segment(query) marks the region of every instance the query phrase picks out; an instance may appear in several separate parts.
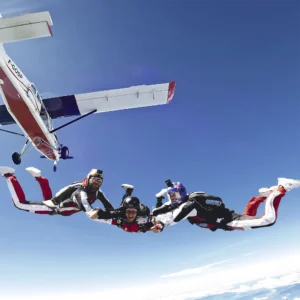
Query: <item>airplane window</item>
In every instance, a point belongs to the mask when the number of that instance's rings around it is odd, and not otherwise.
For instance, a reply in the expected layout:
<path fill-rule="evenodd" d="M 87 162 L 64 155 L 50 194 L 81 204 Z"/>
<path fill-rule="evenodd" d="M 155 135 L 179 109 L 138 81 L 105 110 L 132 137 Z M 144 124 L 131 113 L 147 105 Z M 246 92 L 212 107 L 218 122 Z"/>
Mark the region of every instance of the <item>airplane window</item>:
<path fill-rule="evenodd" d="M 36 96 L 41 103 L 42 101 L 42 99 L 37 90 L 34 84 L 32 82 L 31 87 L 33 92 Z"/>
<path fill-rule="evenodd" d="M 33 95 L 29 90 L 27 93 L 27 95 L 30 99 L 32 102 L 33 103 L 35 103 Z"/>
<path fill-rule="evenodd" d="M 32 89 L 35 95 L 37 92 L 37 91 L 34 85 L 35 84 L 31 84 Z"/>
<path fill-rule="evenodd" d="M 42 100 L 39 94 L 37 92 L 37 95 L 36 93 L 37 97 L 41 103 L 42 101 Z"/>

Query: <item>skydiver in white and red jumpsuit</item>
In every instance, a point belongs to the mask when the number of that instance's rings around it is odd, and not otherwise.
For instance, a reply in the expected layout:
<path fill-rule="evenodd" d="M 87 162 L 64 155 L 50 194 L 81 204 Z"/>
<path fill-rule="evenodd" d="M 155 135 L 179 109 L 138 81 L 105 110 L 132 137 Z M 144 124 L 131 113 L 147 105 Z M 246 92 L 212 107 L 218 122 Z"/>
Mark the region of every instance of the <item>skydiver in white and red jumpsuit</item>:
<path fill-rule="evenodd" d="M 221 198 L 202 192 L 197 192 L 186 194 L 185 188 L 175 186 L 164 189 L 156 195 L 159 203 L 158 207 L 152 211 L 152 222 L 156 224 L 155 232 L 160 232 L 166 226 L 174 225 L 186 218 L 191 224 L 195 224 L 203 228 L 207 228 L 213 231 L 217 229 L 230 230 L 242 230 L 253 229 L 271 226 L 276 223 L 279 205 L 281 200 L 288 191 L 300 187 L 300 180 L 289 179 L 285 178 L 278 178 L 278 185 L 270 188 L 263 188 L 259 190 L 261 195 L 251 198 L 242 214 L 238 214 L 234 211 L 226 208 Z M 257 210 L 260 204 L 265 201 L 265 211 L 263 216 L 256 216 Z M 181 191 L 184 191 L 184 198 L 181 205 L 174 209 L 171 205 L 183 196 Z M 160 207 L 163 194 L 168 196 L 170 200 Z"/>
<path fill-rule="evenodd" d="M 107 211 L 114 211 L 114 208 L 101 190 L 99 190 L 103 180 L 103 176 L 102 171 L 95 169 L 92 170 L 84 180 L 73 183 L 61 189 L 53 198 L 49 182 L 47 178 L 41 176 L 41 171 L 33 167 L 25 168 L 36 180 L 39 184 L 41 189 L 44 201 L 36 202 L 27 200 L 24 192 L 18 180 L 14 174 L 15 170 L 9 167 L 0 167 L 0 174 L 5 177 L 11 194 L 13 203 L 18 209 L 36 214 L 40 214 L 69 216 L 80 211 L 84 211 L 90 218 L 99 211 L 91 206 L 97 199 L 101 201 Z"/>

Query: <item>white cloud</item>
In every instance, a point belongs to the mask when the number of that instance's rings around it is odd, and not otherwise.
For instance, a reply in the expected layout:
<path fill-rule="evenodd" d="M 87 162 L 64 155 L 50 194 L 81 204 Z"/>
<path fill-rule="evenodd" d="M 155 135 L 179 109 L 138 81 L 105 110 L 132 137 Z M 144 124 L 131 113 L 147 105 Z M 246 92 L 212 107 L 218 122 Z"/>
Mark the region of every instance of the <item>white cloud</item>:
<path fill-rule="evenodd" d="M 219 294 L 226 292 L 243 292 L 266 288 L 272 289 L 296 283 L 300 283 L 300 255 L 281 255 L 281 258 L 266 260 L 270 253 L 266 253 L 264 257 L 256 258 L 257 262 L 249 261 L 248 264 L 244 260 L 239 266 L 233 265 L 229 268 L 223 268 L 224 261 L 218 262 L 201 267 L 206 268 L 205 272 L 196 273 L 194 276 L 170 276 L 166 278 L 160 278 L 155 282 L 145 284 L 141 285 L 133 284 L 127 288 L 120 287 L 121 282 L 116 282 L 115 289 L 101 290 L 97 287 L 91 286 L 90 290 L 84 291 L 80 288 L 69 293 L 64 293 L 56 289 L 46 291 L 40 291 L 40 296 L 36 290 L 35 295 L 27 295 L 13 296 L 13 292 L 8 295 L 1 295 L 1 299 L 10 300 L 67 300 L 65 299 L 80 300 L 86 298 L 90 300 L 97 300 L 101 299 L 114 300 L 124 299 L 127 295 L 132 300 L 183 300 Z M 222 265 L 222 268 L 215 268 L 216 265 Z"/>
<path fill-rule="evenodd" d="M 273 289 L 298 283 L 300 283 L 300 273 L 298 272 L 293 272 L 291 273 L 285 274 L 281 276 L 269 277 L 258 281 L 248 285 L 242 285 L 236 288 L 232 289 L 231 288 L 231 292 L 245 292 L 253 290 L 264 289 L 262 288 L 269 289 Z"/>
<path fill-rule="evenodd" d="M 255 254 L 255 252 L 249 252 L 242 255 L 243 256 L 250 256 Z"/>
<path fill-rule="evenodd" d="M 210 269 L 215 266 L 218 265 L 222 264 L 230 260 L 224 260 L 219 262 L 218 262 L 202 266 L 202 267 L 186 269 L 178 272 L 165 275 L 161 275 L 160 278 L 176 277 L 187 276 L 192 275 L 199 274 Z"/>

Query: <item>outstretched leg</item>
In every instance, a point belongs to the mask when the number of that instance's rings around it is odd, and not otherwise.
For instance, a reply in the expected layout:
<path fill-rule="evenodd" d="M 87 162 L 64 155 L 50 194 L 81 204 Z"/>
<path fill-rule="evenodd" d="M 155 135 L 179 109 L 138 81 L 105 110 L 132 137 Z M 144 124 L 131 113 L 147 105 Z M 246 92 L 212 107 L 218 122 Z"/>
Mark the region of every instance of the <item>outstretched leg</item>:
<path fill-rule="evenodd" d="M 243 213 L 243 215 L 248 216 L 256 216 L 258 207 L 259 207 L 261 203 L 265 201 L 270 193 L 277 190 L 278 187 L 276 186 L 273 186 L 265 188 L 260 188 L 259 190 L 259 194 L 261 195 L 251 198 L 247 204 Z"/>
<path fill-rule="evenodd" d="M 25 169 L 36 179 L 40 186 L 43 196 L 44 201 L 48 202 L 48 200 L 52 199 L 52 191 L 50 187 L 49 182 L 47 178 L 41 176 L 41 171 L 33 167 L 29 167 Z M 78 212 L 79 210 L 76 206 L 71 203 L 70 205 L 66 205 L 66 207 L 62 207 L 56 206 L 50 207 L 46 205 L 44 205 L 50 209 L 50 210 L 55 211 L 59 214 L 63 216 L 69 216 L 73 214 Z M 31 204 L 40 204 L 40 202 L 28 202 Z M 43 201 L 42 204 L 46 204 Z"/>
<path fill-rule="evenodd" d="M 41 202 L 31 202 L 27 201 L 23 190 L 20 184 L 17 179 L 14 175 L 14 171 L 16 171 L 12 168 L 6 167 L 0 167 L 0 174 L 6 178 L 9 190 L 12 196 L 12 199 L 14 204 L 18 209 L 37 214 L 46 214 L 50 215 L 54 213 L 54 211 L 46 206 Z"/>
<path fill-rule="evenodd" d="M 268 198 L 261 196 L 257 196 L 252 198 L 251 198 L 247 204 L 243 213 L 244 216 L 256 216 L 257 212 L 257 210 L 260 204 Z"/>
<path fill-rule="evenodd" d="M 300 181 L 291 179 L 282 178 L 278 178 L 278 185 L 277 190 L 271 192 L 266 199 L 265 208 L 265 213 L 262 217 L 248 216 L 244 215 L 236 218 L 236 219 L 229 223 L 226 225 L 232 227 L 235 229 L 251 229 L 269 226 L 273 225 L 277 219 L 278 210 L 281 199 L 285 196 L 286 192 L 296 188 L 300 187 Z"/>
<path fill-rule="evenodd" d="M 50 187 L 49 182 L 47 178 L 41 176 L 41 171 L 33 167 L 29 167 L 25 169 L 36 179 L 40 186 L 44 200 L 48 200 L 52 198 L 52 192 Z"/>

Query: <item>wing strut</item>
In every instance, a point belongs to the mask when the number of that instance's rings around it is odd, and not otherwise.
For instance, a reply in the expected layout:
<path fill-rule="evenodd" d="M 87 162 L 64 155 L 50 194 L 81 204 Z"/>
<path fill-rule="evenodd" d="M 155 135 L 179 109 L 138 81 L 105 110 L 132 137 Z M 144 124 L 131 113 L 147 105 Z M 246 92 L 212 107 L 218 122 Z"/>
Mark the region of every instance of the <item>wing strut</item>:
<path fill-rule="evenodd" d="M 69 125 L 83 118 L 96 112 L 97 112 L 97 109 L 96 109 L 92 110 L 92 111 L 81 116 L 61 126 L 50 131 L 50 133 L 52 133 Z"/>
<path fill-rule="evenodd" d="M 7 130 L 1 129 L 0 130 L 1 131 L 2 131 L 13 134 L 18 135 L 24 137 L 26 137 L 24 135 L 19 133 Z"/>

